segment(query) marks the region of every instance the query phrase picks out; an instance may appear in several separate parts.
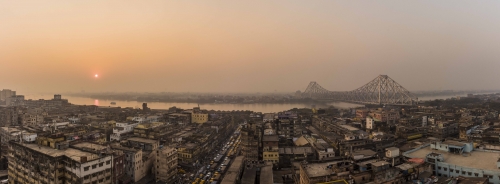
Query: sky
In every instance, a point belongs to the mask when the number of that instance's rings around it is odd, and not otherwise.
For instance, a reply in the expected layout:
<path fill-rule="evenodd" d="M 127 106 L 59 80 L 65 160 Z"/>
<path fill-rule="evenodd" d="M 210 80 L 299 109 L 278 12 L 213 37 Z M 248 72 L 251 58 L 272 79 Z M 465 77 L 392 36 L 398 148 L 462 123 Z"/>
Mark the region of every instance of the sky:
<path fill-rule="evenodd" d="M 500 89 L 500 0 L 475 1 L 453 0 L 386 1 L 272 0 L 235 1 L 231 0 L 201 1 L 134 1 L 96 0 L 78 1 L 0 0 L 0 88 L 14 89 L 20 93 L 49 92 L 148 92 L 292 92 L 305 89 L 310 81 L 316 81 L 325 88 L 334 91 L 352 90 L 365 84 L 381 74 L 387 75 L 409 90 L 443 90 Z"/>

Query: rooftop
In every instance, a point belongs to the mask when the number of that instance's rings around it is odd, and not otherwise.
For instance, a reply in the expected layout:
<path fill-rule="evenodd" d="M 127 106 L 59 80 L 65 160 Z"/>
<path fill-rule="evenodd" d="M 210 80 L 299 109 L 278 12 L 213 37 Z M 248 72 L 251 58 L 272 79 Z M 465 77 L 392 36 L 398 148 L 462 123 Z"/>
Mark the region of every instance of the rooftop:
<path fill-rule="evenodd" d="M 278 142 L 279 140 L 278 135 L 264 135 L 262 139 L 264 139 L 261 141 L 273 141 Z"/>
<path fill-rule="evenodd" d="M 260 183 L 263 184 L 273 184 L 273 173 L 272 166 L 268 166 L 270 165 L 262 167 L 262 168 L 260 176 Z"/>
<path fill-rule="evenodd" d="M 339 125 L 342 127 L 349 130 L 350 131 L 356 131 L 360 129 L 347 125 Z"/>
<path fill-rule="evenodd" d="M 393 147 L 390 147 L 386 148 L 386 150 L 393 151 L 398 151 L 399 149 L 400 148 Z"/>
<path fill-rule="evenodd" d="M 152 144 L 155 144 L 159 142 L 156 140 L 148 139 L 137 137 L 133 137 L 126 139 L 130 141 L 140 142 Z"/>
<path fill-rule="evenodd" d="M 255 167 L 251 167 L 253 168 L 249 168 L 245 169 L 241 178 L 241 184 L 253 184 L 255 183 L 257 168 Z"/>
<path fill-rule="evenodd" d="M 425 159 L 426 155 L 432 152 L 442 154 L 444 158 L 444 162 L 465 167 L 481 169 L 489 170 L 494 171 L 500 171 L 497 167 L 497 163 L 496 161 L 498 158 L 498 153 L 493 152 L 471 151 L 469 156 L 464 156 L 443 151 L 437 150 L 433 150 L 428 146 L 407 155 L 412 158 L 420 158 Z"/>
<path fill-rule="evenodd" d="M 83 151 L 76 149 L 69 148 L 65 150 L 60 150 L 54 149 L 50 147 L 44 146 L 40 146 L 36 144 L 21 144 L 24 146 L 35 151 L 48 155 L 52 157 L 57 157 L 65 155 L 73 160 L 77 162 L 81 162 L 81 157 L 87 157 L 88 161 L 99 158 L 98 157 L 98 155 L 88 152 Z"/>
<path fill-rule="evenodd" d="M 443 142 L 445 144 L 454 146 L 461 147 L 465 146 L 467 144 L 457 141 L 451 140 L 447 140 Z"/>
<path fill-rule="evenodd" d="M 96 150 L 103 150 L 108 148 L 105 146 L 104 146 L 97 144 L 87 142 L 83 142 L 81 143 L 80 143 L 72 145 L 74 147 L 84 149 L 84 148 Z"/>
<path fill-rule="evenodd" d="M 331 169 L 327 169 L 327 167 L 331 165 L 335 165 L 336 167 L 337 162 L 327 162 L 325 163 L 310 163 L 302 166 L 309 177 L 310 178 L 317 177 L 326 176 L 330 175 L 334 173 Z"/>

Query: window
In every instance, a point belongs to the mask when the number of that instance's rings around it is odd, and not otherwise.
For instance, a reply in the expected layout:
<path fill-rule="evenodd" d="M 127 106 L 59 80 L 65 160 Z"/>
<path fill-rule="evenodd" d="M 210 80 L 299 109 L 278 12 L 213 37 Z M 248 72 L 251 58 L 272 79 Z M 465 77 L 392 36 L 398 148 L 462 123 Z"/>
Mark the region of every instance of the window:
<path fill-rule="evenodd" d="M 468 175 L 471 176 L 473 174 L 470 172 L 468 172 Z"/>
<path fill-rule="evenodd" d="M 462 171 L 462 173 L 464 176 L 466 172 L 464 171 Z"/>
<path fill-rule="evenodd" d="M 106 161 L 106 165 L 109 165 L 111 162 L 112 161 Z"/>
<path fill-rule="evenodd" d="M 89 166 L 85 167 L 84 166 L 84 171 L 88 171 L 89 170 Z"/>
<path fill-rule="evenodd" d="M 438 170 L 441 170 L 441 166 L 438 166 Z"/>
<path fill-rule="evenodd" d="M 459 170 L 456 170 L 457 175 L 459 172 Z"/>
<path fill-rule="evenodd" d="M 477 178 L 479 174 L 478 173 L 474 173 L 474 174 Z"/>
<path fill-rule="evenodd" d="M 97 166 L 97 164 L 95 164 L 91 166 L 93 167 L 91 168 L 95 169 Z"/>
<path fill-rule="evenodd" d="M 99 163 L 99 167 L 102 167 L 104 164 L 104 162 L 100 162 L 102 163 Z"/>
<path fill-rule="evenodd" d="M 444 171 L 447 171 L 447 168 L 444 168 Z"/>
<path fill-rule="evenodd" d="M 454 172 L 454 169 L 450 169 L 450 172 Z"/>

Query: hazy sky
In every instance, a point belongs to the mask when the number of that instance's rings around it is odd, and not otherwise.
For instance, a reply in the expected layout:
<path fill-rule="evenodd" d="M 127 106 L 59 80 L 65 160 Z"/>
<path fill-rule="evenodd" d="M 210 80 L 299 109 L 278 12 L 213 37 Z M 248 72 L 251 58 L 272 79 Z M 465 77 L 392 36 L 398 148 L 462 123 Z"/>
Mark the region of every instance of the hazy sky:
<path fill-rule="evenodd" d="M 32 92 L 107 91 L 234 92 L 263 92 L 304 90 L 310 81 L 316 81 L 326 88 L 332 90 L 352 90 L 365 84 L 380 74 L 386 74 L 410 90 L 469 89 L 500 89 L 500 0 L 482 1 L 433 0 L 405 1 L 340 1 L 268 0 L 236 1 L 232 0 L 202 1 L 100 1 L 0 0 L 0 88 L 9 88 L 24 93 Z M 94 74 L 100 74 L 99 78 L 93 78 Z"/>

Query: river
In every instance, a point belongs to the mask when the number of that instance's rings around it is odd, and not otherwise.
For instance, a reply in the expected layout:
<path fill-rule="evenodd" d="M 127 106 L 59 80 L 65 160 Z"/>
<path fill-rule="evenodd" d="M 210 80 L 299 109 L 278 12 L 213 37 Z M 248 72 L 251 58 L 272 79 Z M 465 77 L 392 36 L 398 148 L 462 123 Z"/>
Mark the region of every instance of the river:
<path fill-rule="evenodd" d="M 199 104 L 202 109 L 230 111 L 235 110 L 249 110 L 251 111 L 268 113 L 273 112 L 279 112 L 295 108 L 310 108 L 314 106 L 320 108 L 331 106 L 342 109 L 358 107 L 363 105 L 341 102 L 331 102 L 333 103 L 321 104 L 290 103 L 268 104 L 257 103 L 259 104 L 217 104 L 213 103 L 209 104 Z M 96 99 L 83 97 L 67 96 L 63 95 L 63 99 L 68 99 L 69 103 L 80 105 L 94 105 L 101 106 L 124 107 L 142 108 L 142 102 L 134 101 L 111 100 L 103 99 Z M 156 102 L 148 102 L 148 107 L 152 109 L 167 109 L 174 106 L 179 108 L 190 109 L 199 105 L 196 103 L 178 103 Z M 27 99 L 52 99 L 53 95 L 29 94 L 24 96 Z M 446 98 L 456 97 L 458 95 L 450 95 L 448 96 L 419 97 L 419 100 L 447 99 Z M 111 105 L 110 102 L 115 102 L 117 105 Z"/>

